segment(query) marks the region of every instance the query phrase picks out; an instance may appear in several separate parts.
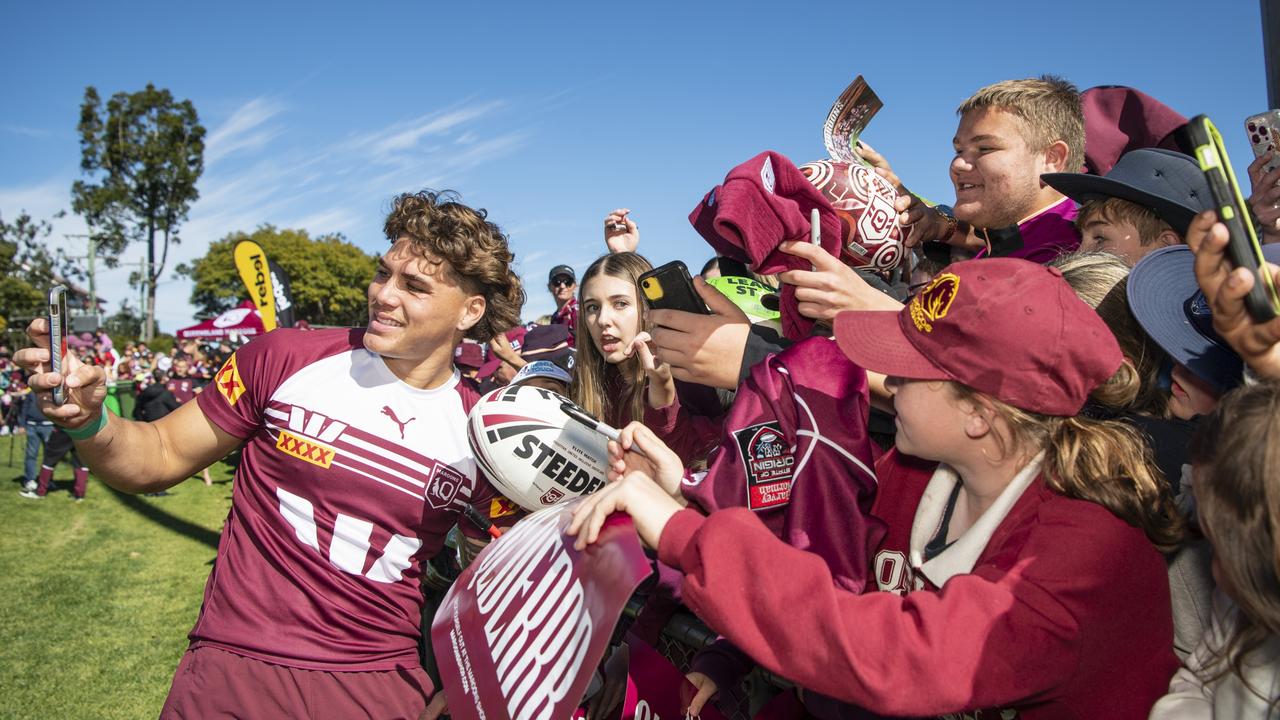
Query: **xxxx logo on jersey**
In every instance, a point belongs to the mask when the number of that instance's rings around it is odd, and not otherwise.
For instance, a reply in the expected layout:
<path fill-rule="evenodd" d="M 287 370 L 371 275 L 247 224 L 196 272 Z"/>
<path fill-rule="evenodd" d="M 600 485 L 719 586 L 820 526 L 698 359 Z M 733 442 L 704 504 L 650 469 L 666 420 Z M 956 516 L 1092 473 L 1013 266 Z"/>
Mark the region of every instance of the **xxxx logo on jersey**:
<path fill-rule="evenodd" d="M 215 377 L 214 383 L 218 391 L 227 401 L 233 407 L 246 390 L 237 368 L 236 359 L 234 352 L 229 358 Z"/>
<path fill-rule="evenodd" d="M 289 455 L 326 469 L 330 467 L 335 453 L 334 449 L 308 439 L 296 436 L 282 429 L 277 440 L 276 447 Z"/>

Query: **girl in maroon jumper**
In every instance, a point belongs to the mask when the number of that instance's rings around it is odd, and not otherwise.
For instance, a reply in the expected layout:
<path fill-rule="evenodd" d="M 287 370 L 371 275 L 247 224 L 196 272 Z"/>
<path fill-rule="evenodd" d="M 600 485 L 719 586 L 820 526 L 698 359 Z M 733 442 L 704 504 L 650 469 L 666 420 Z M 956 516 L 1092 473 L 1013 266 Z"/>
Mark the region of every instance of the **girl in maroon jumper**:
<path fill-rule="evenodd" d="M 1172 547 L 1181 535 L 1176 515 L 1134 432 L 1125 426 L 1076 417 L 1091 394 L 1135 392 L 1137 383 L 1106 327 L 1053 270 L 1010 258 L 955 263 L 900 312 L 850 312 L 837 317 L 836 336 L 842 350 L 859 365 L 889 374 L 897 412 L 897 449 L 877 462 L 880 487 L 873 513 L 889 526 L 871 567 L 880 591 L 859 595 L 837 590 L 822 559 L 784 545 L 748 509 L 728 509 L 704 517 L 679 506 L 680 462 L 647 430 L 632 425 L 613 448 L 612 483 L 580 506 L 572 528 L 581 546 L 594 541 L 601 523 L 614 510 L 629 512 L 645 542 L 659 549 L 659 558 L 684 572 L 683 598 L 692 610 L 760 664 L 808 689 L 885 714 L 918 716 L 986 710 L 1013 711 L 1020 717 L 1144 717 L 1175 668 L 1166 567 L 1158 549 Z M 635 444 L 647 457 L 621 452 Z"/>

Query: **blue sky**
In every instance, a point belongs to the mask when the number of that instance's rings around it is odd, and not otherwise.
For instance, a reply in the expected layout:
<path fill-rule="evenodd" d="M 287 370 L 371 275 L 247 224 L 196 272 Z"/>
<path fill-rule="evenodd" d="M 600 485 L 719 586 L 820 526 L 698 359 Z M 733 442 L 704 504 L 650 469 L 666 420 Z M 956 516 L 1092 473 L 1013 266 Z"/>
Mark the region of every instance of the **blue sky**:
<path fill-rule="evenodd" d="M 908 187 L 938 201 L 954 198 L 946 173 L 957 104 L 980 86 L 998 80 L 1054 72 L 1082 87 L 1117 83 L 1138 87 L 1187 115 L 1208 112 L 1223 131 L 1239 173 L 1252 157 L 1240 127 L 1244 117 L 1266 109 L 1259 6 L 1252 0 L 1209 5 L 1178 0 L 1110 1 L 1050 5 L 1024 2 L 808 3 L 276 3 L 6 3 L 0 22 L 0 214 L 10 220 L 22 209 L 41 219 L 70 206 L 70 184 L 78 177 L 79 148 L 75 128 L 85 85 L 95 85 L 103 96 L 153 83 L 193 101 L 209 134 L 200 194 L 169 265 L 201 255 L 211 240 L 267 222 L 317 233 L 338 232 L 369 251 L 382 250 L 381 222 L 393 194 L 425 187 L 457 189 L 468 204 L 484 207 L 509 234 L 529 290 L 528 320 L 553 308 L 544 286 L 547 268 L 564 261 L 581 271 L 602 251 L 601 220 L 612 207 L 630 206 L 643 234 L 641 251 L 656 263 L 681 258 L 695 270 L 711 253 L 685 220 L 692 207 L 732 166 L 767 148 L 802 162 L 823 157 L 821 126 L 831 102 L 861 72 L 886 103 L 863 137 L 888 156 Z M 159 288 L 158 321 L 165 332 L 191 323 L 190 284 L 167 273 Z M 124 269 L 99 273 L 100 294 L 114 301 L 135 296 Z M 55 243 L 84 254 L 61 235 L 83 232 L 83 223 L 71 216 L 55 222 Z M 124 259 L 141 257 L 138 245 Z"/>

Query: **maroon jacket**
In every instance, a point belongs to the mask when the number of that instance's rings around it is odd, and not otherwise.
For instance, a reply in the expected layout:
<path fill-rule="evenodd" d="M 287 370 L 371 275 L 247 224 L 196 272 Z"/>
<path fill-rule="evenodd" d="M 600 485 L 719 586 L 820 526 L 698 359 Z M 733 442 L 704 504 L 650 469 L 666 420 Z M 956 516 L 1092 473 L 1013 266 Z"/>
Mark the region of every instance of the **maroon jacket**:
<path fill-rule="evenodd" d="M 817 554 L 831 571 L 828 585 L 848 592 L 861 593 L 869 580 L 869 556 L 884 534 L 884 524 L 869 516 L 876 489 L 867 423 L 869 400 L 866 372 L 848 360 L 832 339 L 815 336 L 755 365 L 741 386 L 725 422 L 720 447 L 713 453 L 707 472 L 686 480 L 682 492 L 693 507 L 707 514 L 726 508 L 746 508 L 754 513 L 769 531 L 792 547 Z M 709 676 L 723 687 L 737 681 L 750 665 L 743 656 L 719 642 L 697 656 L 693 668 Z M 770 562 L 760 562 L 754 572 L 763 576 L 778 571 Z"/>
<path fill-rule="evenodd" d="M 1099 505 L 1055 494 L 1034 476 L 977 555 L 971 571 L 954 574 L 938 589 L 912 561 L 912 528 L 936 466 L 890 452 L 877 465 L 881 489 L 873 512 L 890 526 L 876 556 L 877 581 L 884 587 L 921 586 L 917 591 L 855 594 L 836 588 L 826 560 L 781 543 L 751 512 L 737 508 L 706 517 L 685 509 L 671 519 L 660 538 L 659 558 L 684 572 L 683 599 L 690 608 L 766 668 L 818 692 L 886 714 L 920 716 L 995 708 L 1016 710 L 1020 718 L 1145 718 L 1176 668 L 1167 576 L 1162 557 L 1141 533 Z"/>

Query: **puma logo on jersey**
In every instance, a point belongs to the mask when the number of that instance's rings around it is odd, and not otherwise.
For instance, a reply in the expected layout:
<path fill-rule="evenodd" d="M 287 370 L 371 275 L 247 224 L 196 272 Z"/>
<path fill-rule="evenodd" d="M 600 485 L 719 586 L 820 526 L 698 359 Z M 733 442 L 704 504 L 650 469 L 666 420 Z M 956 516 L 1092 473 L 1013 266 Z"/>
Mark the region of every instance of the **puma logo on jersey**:
<path fill-rule="evenodd" d="M 388 406 L 383 406 L 381 410 L 381 414 L 385 415 L 395 423 L 396 423 L 399 429 L 401 439 L 403 440 L 404 438 L 405 427 L 411 422 L 415 421 L 417 417 L 412 417 L 402 422 L 398 418 L 393 410 Z"/>

